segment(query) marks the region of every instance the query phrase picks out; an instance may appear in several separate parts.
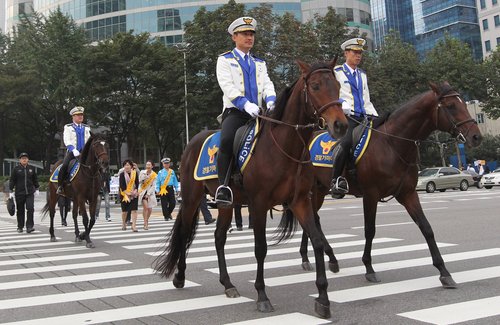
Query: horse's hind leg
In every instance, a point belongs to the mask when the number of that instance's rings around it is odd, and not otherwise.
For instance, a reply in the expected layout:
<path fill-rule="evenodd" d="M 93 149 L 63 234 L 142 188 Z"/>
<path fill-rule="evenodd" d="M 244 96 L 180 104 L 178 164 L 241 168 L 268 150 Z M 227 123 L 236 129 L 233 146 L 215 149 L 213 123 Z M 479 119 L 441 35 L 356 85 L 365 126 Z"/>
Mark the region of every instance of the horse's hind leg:
<path fill-rule="evenodd" d="M 74 224 L 75 242 L 81 242 L 82 240 L 80 237 L 80 233 L 78 225 L 78 217 L 79 205 L 77 201 L 75 200 L 73 200 L 73 208 L 72 213 Z"/>
<path fill-rule="evenodd" d="M 433 260 L 433 265 L 440 271 L 440 280 L 444 288 L 455 288 L 458 286 L 448 271 L 445 266 L 444 261 L 435 240 L 434 234 L 430 224 L 425 216 L 420 203 L 417 192 L 413 191 L 407 195 L 397 198 L 400 203 L 404 206 L 425 237 L 427 243 Z"/>
<path fill-rule="evenodd" d="M 227 238 L 227 232 L 230 226 L 232 218 L 232 208 L 222 208 L 218 210 L 219 212 L 216 229 L 214 234 L 215 236 L 215 242 L 216 250 L 218 258 L 219 274 L 219 279 L 220 283 L 224 286 L 226 296 L 230 298 L 236 298 L 240 296 L 239 292 L 231 282 L 227 269 L 224 248 Z M 255 227 L 255 221 L 254 224 Z"/>
<path fill-rule="evenodd" d="M 376 231 L 375 224 L 377 208 L 378 201 L 366 193 L 363 198 L 364 220 L 364 225 L 365 243 L 364 252 L 362 257 L 362 261 L 365 266 L 366 271 L 365 278 L 370 282 L 376 283 L 381 282 L 373 268 L 372 263 L 371 253 L 373 241 Z"/>
<path fill-rule="evenodd" d="M 89 248 L 95 248 L 95 244 L 91 241 L 90 236 L 90 232 L 95 222 L 95 221 L 96 200 L 92 201 L 89 206 L 90 219 L 90 221 L 85 208 L 83 212 L 83 221 L 85 229 L 85 234 L 84 238 L 86 241 L 86 247 Z"/>
<path fill-rule="evenodd" d="M 302 263 L 301 265 L 304 271 L 311 271 L 314 269 L 313 268 L 310 262 L 307 254 L 308 250 L 308 244 L 309 238 L 306 232 L 307 231 L 303 231 L 301 243 L 299 251 L 302 259 Z"/>
<path fill-rule="evenodd" d="M 329 257 L 329 267 L 330 271 L 334 273 L 338 273 L 339 271 L 339 264 L 334 254 L 332 246 L 329 243 L 325 236 L 323 231 L 321 227 L 319 214 L 315 211 L 315 219 L 316 225 L 319 231 L 323 242 L 325 254 Z"/>
<path fill-rule="evenodd" d="M 50 236 L 50 241 L 52 242 L 56 242 L 57 240 L 55 236 L 54 229 L 54 225 L 55 209 L 57 202 L 57 196 L 55 190 L 51 184 L 49 187 L 49 194 L 48 201 L 49 207 L 48 205 L 49 210 L 50 222 L 50 226 L 49 230 Z"/>

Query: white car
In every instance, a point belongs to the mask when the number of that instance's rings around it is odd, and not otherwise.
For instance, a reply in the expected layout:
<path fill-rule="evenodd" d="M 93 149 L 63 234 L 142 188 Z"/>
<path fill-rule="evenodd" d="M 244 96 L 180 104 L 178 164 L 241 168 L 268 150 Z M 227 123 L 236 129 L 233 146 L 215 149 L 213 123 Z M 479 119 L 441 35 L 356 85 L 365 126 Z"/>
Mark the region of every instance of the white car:
<path fill-rule="evenodd" d="M 497 168 L 492 172 L 488 174 L 484 174 L 482 177 L 480 182 L 482 186 L 483 186 L 487 189 L 491 189 L 494 186 L 500 186 L 500 168 Z"/>

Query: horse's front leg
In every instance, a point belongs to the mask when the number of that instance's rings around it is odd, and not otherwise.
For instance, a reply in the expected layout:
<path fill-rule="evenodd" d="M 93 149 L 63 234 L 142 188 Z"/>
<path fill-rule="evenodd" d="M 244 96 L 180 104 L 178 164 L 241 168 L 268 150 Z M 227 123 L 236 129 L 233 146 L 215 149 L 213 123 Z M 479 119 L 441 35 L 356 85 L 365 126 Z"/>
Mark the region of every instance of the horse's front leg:
<path fill-rule="evenodd" d="M 364 225 L 365 243 L 364 252 L 362 257 L 362 261 L 365 266 L 366 272 L 365 277 L 369 282 L 376 283 L 381 282 L 377 275 L 373 268 L 372 263 L 371 251 L 372 249 L 373 240 L 375 236 L 376 228 L 375 221 L 376 223 L 376 216 L 378 200 L 375 196 L 371 196 L 365 193 L 363 198 L 364 220 Z"/>
<path fill-rule="evenodd" d="M 324 257 L 324 246 L 321 234 L 317 228 L 310 199 L 309 199 L 308 195 L 299 195 L 300 199 L 295 202 L 291 207 L 296 217 L 299 221 L 304 231 L 308 234 L 313 246 L 315 256 L 316 272 L 316 284 L 318 291 L 318 298 L 316 298 L 315 307 L 316 313 L 322 318 L 331 318 L 330 307 L 330 303 L 327 292 L 328 282 L 326 276 Z"/>
<path fill-rule="evenodd" d="M 416 190 L 404 196 L 397 197 L 398 201 L 404 206 L 421 231 L 426 240 L 433 260 L 433 265 L 440 271 L 440 280 L 444 288 L 455 288 L 458 286 L 446 268 L 442 256 L 436 243 L 433 231 L 423 211 Z"/>
<path fill-rule="evenodd" d="M 218 215 L 216 229 L 214 234 L 215 238 L 215 243 L 218 260 L 219 272 L 219 279 L 220 283 L 224 286 L 226 296 L 230 298 L 236 298 L 241 296 L 233 284 L 231 283 L 227 268 L 224 249 L 227 237 L 227 232 L 230 226 L 232 218 L 232 208 L 219 208 L 219 213 Z"/>
<path fill-rule="evenodd" d="M 257 309 L 261 312 L 271 312 L 275 310 L 267 296 L 265 289 L 264 274 L 264 263 L 267 253 L 266 224 L 267 219 L 266 217 L 267 213 L 265 208 L 256 207 L 255 205 L 249 205 L 249 212 L 253 219 L 254 243 L 254 250 L 257 263 L 257 271 L 256 280 L 254 284 L 258 294 Z M 257 201 L 261 202 L 262 200 Z"/>
<path fill-rule="evenodd" d="M 97 198 L 93 199 L 95 200 L 90 200 L 89 209 L 90 217 L 90 221 L 88 217 L 87 218 L 86 209 L 84 212 L 83 221 L 84 219 L 85 233 L 85 239 L 87 243 L 86 246 L 88 248 L 94 248 L 95 246 L 91 239 L 90 238 L 90 233 L 92 228 L 95 223 L 95 216 L 97 204 Z"/>
<path fill-rule="evenodd" d="M 50 194 L 48 201 L 49 207 L 48 205 L 49 210 L 50 222 L 50 226 L 49 230 L 50 236 L 50 241 L 52 242 L 56 242 L 57 240 L 55 236 L 54 229 L 55 208 L 57 204 L 57 199 L 58 199 L 56 194 L 55 189 L 49 188 L 49 196 Z M 52 188 L 52 183 L 51 186 Z"/>
<path fill-rule="evenodd" d="M 78 213 L 80 208 L 77 200 L 73 200 L 73 204 L 72 215 L 74 223 L 75 242 L 81 242 L 82 240 L 80 237 L 80 233 L 78 225 Z"/>

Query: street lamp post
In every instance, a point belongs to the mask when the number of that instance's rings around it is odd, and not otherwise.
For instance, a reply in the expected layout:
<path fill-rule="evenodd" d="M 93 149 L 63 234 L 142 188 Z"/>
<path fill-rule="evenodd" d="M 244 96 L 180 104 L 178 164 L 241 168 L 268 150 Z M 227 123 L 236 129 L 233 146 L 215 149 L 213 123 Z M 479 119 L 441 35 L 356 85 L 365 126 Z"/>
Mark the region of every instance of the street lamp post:
<path fill-rule="evenodd" d="M 175 45 L 178 51 L 182 53 L 183 54 L 184 76 L 184 98 L 185 114 L 186 146 L 189 141 L 189 126 L 188 113 L 187 92 L 187 76 L 186 57 L 187 53 L 191 44 L 189 43 L 180 43 Z"/>

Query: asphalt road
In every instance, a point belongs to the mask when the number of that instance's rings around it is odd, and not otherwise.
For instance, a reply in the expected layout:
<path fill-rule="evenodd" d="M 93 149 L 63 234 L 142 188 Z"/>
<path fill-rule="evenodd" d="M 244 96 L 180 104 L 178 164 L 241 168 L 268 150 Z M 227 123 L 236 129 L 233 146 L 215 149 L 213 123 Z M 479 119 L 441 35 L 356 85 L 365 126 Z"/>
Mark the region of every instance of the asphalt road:
<path fill-rule="evenodd" d="M 228 236 L 226 251 L 231 278 L 242 296 L 237 299 L 226 298 L 218 281 L 218 271 L 213 239 L 214 224 L 206 226 L 202 221 L 188 257 L 187 281 L 184 289 L 174 289 L 169 279 L 162 279 L 153 273 L 151 267 L 156 254 L 173 222 L 164 222 L 157 206 L 149 231 L 121 231 L 118 205 L 112 208 L 112 223 L 99 219 L 92 233 L 96 248 L 90 249 L 73 242 L 72 223 L 62 228 L 57 217 L 57 243 L 49 242 L 47 220 L 41 221 L 39 214 L 44 194 L 36 198 L 36 231 L 31 234 L 16 234 L 15 218 L 8 216 L 4 204 L 0 208 L 0 322 L 23 324 L 91 324 L 99 323 L 128 324 L 330 324 L 453 324 L 500 324 L 500 216 L 499 211 L 500 187 L 489 190 L 449 191 L 442 193 L 420 194 L 421 201 L 449 270 L 459 285 L 458 289 L 442 289 L 438 277 L 439 273 L 432 265 L 425 240 L 402 206 L 394 201 L 379 204 L 376 239 L 373 249 L 373 262 L 382 283 L 370 284 L 365 279 L 361 257 L 364 243 L 362 207 L 362 199 L 327 200 L 320 214 L 323 229 L 339 260 L 341 269 L 338 274 L 328 273 L 332 317 L 329 321 L 317 318 L 314 313 L 315 273 L 301 270 L 299 251 L 300 233 L 287 243 L 269 248 L 265 272 L 267 292 L 275 311 L 266 315 L 255 310 L 256 290 L 252 287 L 256 269 L 253 254 L 253 233 L 247 229 L 248 219 L 244 216 L 245 231 L 233 231 Z M 279 218 L 268 221 L 270 236 Z"/>

